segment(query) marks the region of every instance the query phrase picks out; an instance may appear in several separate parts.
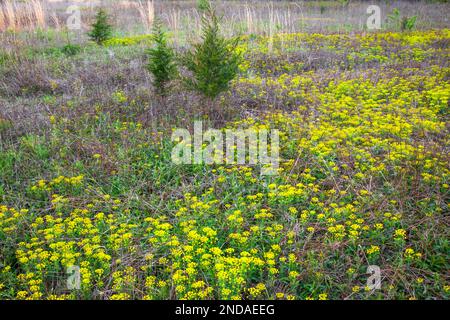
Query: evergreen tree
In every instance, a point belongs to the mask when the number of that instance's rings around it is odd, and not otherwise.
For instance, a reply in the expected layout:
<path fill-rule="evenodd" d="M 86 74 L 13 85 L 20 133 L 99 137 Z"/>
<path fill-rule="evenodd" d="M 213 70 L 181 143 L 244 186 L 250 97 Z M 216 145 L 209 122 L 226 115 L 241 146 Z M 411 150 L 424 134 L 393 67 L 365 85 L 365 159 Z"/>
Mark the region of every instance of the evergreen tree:
<path fill-rule="evenodd" d="M 219 19 L 211 6 L 207 6 L 205 10 L 202 19 L 202 42 L 193 45 L 193 49 L 186 53 L 182 59 L 182 63 L 191 74 L 192 76 L 184 79 L 188 87 L 201 93 L 206 97 L 213 100 L 222 92 L 228 89 L 230 81 L 234 79 L 238 73 L 241 57 L 235 50 L 238 44 L 238 38 L 234 39 L 226 39 L 220 34 Z"/>
<path fill-rule="evenodd" d="M 92 29 L 88 34 L 89 37 L 98 44 L 101 45 L 107 40 L 111 38 L 112 32 L 112 26 L 109 24 L 108 19 L 107 13 L 102 9 L 101 9 L 97 12 L 95 22 L 91 25 Z"/>
<path fill-rule="evenodd" d="M 155 43 L 154 47 L 149 49 L 148 52 L 149 62 L 147 66 L 148 70 L 153 74 L 153 83 L 158 94 L 162 96 L 165 95 L 168 82 L 175 77 L 177 70 L 174 61 L 174 52 L 172 48 L 168 46 L 165 32 L 163 31 L 161 21 L 156 18 L 153 28 L 153 39 Z"/>

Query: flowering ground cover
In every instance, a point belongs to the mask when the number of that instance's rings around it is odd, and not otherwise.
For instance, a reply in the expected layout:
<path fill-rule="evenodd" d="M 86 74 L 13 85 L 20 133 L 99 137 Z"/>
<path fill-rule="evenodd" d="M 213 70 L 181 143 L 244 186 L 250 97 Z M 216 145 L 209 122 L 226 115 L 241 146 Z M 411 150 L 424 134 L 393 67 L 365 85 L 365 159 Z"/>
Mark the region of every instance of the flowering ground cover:
<path fill-rule="evenodd" d="M 51 99 L 67 83 L 55 81 L 43 89 L 50 111 L 41 114 L 39 130 L 24 132 L 11 115 L 0 118 L 0 298 L 7 299 L 448 299 L 450 294 L 449 269 L 449 119 L 450 75 L 449 56 L 450 30 L 443 30 L 341 34 L 279 34 L 274 37 L 244 36 L 238 48 L 244 57 L 239 76 L 220 100 L 224 110 L 232 108 L 234 117 L 223 116 L 218 123 L 210 116 L 180 111 L 173 123 L 165 115 L 159 123 L 171 125 L 155 127 L 143 114 L 149 111 L 140 105 L 140 97 L 124 90 L 114 89 L 108 102 L 84 105 L 82 99 L 53 103 Z M 226 128 L 279 129 L 281 163 L 276 176 L 261 176 L 259 165 L 176 165 L 171 160 L 171 128 L 198 118 Z M 144 36 L 137 38 L 109 39 L 120 60 L 133 48 L 138 52 L 140 43 L 150 38 Z M 80 267 L 81 285 L 80 290 L 68 290 L 65 286 L 68 267 Z M 368 265 L 380 266 L 381 289 L 367 287 Z M 174 92 L 167 104 L 182 104 L 182 98 Z M 138 81 L 124 69 L 116 74 L 130 81 Z M 66 69 L 58 67 L 51 72 L 64 73 Z"/>

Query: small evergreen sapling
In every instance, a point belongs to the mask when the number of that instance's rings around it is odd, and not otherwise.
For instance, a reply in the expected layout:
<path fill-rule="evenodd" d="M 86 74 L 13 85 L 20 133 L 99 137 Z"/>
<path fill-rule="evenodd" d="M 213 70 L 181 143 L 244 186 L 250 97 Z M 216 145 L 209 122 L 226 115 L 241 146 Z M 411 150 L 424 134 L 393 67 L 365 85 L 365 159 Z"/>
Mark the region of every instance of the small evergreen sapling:
<path fill-rule="evenodd" d="M 89 37 L 95 42 L 99 45 L 101 45 L 107 40 L 111 38 L 112 32 L 112 27 L 109 23 L 107 13 L 102 9 L 100 9 L 97 13 L 96 15 L 95 22 L 91 25 L 92 29 L 88 34 Z"/>
<path fill-rule="evenodd" d="M 158 94 L 162 96 L 165 95 L 168 83 L 175 77 L 177 70 L 174 60 L 175 55 L 173 49 L 168 46 L 165 31 L 164 33 L 160 20 L 155 20 L 153 28 L 153 39 L 155 43 L 155 46 L 147 51 L 149 59 L 147 69 L 153 74 L 153 83 Z"/>
<path fill-rule="evenodd" d="M 226 39 L 220 34 L 219 19 L 210 5 L 205 10 L 202 19 L 202 42 L 193 45 L 193 49 L 185 54 L 182 60 L 183 65 L 192 75 L 184 79 L 188 88 L 198 91 L 210 100 L 214 100 L 220 93 L 228 89 L 230 81 L 234 79 L 238 74 L 241 57 L 236 51 L 238 43 L 238 38 L 232 39 Z"/>

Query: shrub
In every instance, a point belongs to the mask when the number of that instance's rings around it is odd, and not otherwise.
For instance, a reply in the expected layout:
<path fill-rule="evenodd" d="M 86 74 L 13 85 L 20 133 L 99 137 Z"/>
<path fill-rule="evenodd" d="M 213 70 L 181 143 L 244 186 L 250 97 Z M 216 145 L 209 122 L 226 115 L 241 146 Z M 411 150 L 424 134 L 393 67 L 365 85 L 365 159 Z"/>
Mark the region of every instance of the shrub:
<path fill-rule="evenodd" d="M 7 131 L 6 130 L 13 127 L 11 122 L 7 120 L 0 117 L 0 135 L 3 131 Z"/>
<path fill-rule="evenodd" d="M 98 44 L 101 45 L 107 40 L 111 38 L 112 32 L 112 26 L 109 24 L 108 19 L 107 13 L 102 9 L 101 9 L 97 12 L 95 22 L 91 25 L 92 29 L 88 34 L 88 35 L 91 39 L 92 40 Z"/>
<path fill-rule="evenodd" d="M 202 19 L 202 42 L 193 45 L 193 49 L 187 52 L 182 59 L 183 64 L 193 77 L 183 79 L 188 87 L 199 92 L 208 98 L 214 99 L 222 92 L 228 89 L 230 81 L 234 79 L 238 73 L 241 56 L 235 50 L 238 44 L 238 38 L 232 39 L 227 39 L 220 35 L 219 19 L 210 5 L 204 12 Z"/>
<path fill-rule="evenodd" d="M 0 67 L 5 64 L 6 64 L 7 60 L 8 62 L 9 57 L 7 53 L 4 53 L 0 51 Z"/>
<path fill-rule="evenodd" d="M 417 16 L 413 16 L 411 17 L 405 16 L 401 17 L 400 9 L 394 8 L 391 14 L 388 15 L 388 21 L 397 29 L 401 29 L 399 30 L 403 31 L 407 30 L 410 31 L 415 27 Z"/>
<path fill-rule="evenodd" d="M 401 30 L 403 31 L 406 30 L 410 31 L 415 27 L 417 16 L 407 17 L 406 16 L 402 18 L 401 26 Z"/>
<path fill-rule="evenodd" d="M 155 46 L 148 50 L 149 62 L 147 66 L 148 70 L 153 74 L 153 83 L 157 93 L 163 96 L 165 94 L 168 82 L 176 76 L 176 66 L 174 62 L 174 50 L 168 46 L 165 32 L 163 31 L 161 23 L 159 20 L 155 20 L 153 28 L 153 35 Z"/>
<path fill-rule="evenodd" d="M 81 47 L 78 45 L 74 45 L 69 43 L 62 47 L 61 51 L 66 55 L 71 56 L 73 56 L 77 54 L 81 51 Z"/>
<path fill-rule="evenodd" d="M 211 9 L 211 4 L 209 0 L 198 0 L 197 3 L 198 9 L 201 11 L 206 11 L 210 9 Z"/>

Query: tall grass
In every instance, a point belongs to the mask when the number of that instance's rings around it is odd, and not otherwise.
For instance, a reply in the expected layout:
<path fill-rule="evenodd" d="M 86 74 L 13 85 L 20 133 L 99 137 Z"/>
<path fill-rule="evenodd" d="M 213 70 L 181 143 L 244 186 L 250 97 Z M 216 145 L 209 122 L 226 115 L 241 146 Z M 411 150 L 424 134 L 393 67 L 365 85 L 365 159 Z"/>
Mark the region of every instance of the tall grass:
<path fill-rule="evenodd" d="M 2 8 L 6 17 L 6 21 L 8 22 L 5 27 L 13 30 L 16 30 L 16 18 L 15 11 L 16 13 L 15 6 L 12 1 L 7 1 L 3 4 L 3 8 Z"/>
<path fill-rule="evenodd" d="M 4 13 L 3 12 L 3 8 L 4 7 L 0 6 L 0 31 L 5 31 L 6 29 L 6 17 Z"/>
<path fill-rule="evenodd" d="M 38 0 L 31 0 L 28 2 L 24 3 L 16 1 L 6 0 L 0 6 L 0 31 L 10 30 L 14 31 L 27 30 L 32 30 L 38 28 L 42 29 L 46 27 L 46 9 L 45 9 L 42 1 Z"/>
<path fill-rule="evenodd" d="M 45 28 L 46 26 L 46 16 L 44 7 L 41 1 L 39 0 L 31 0 L 29 4 L 29 16 L 28 14 L 29 21 L 28 26 L 33 26 L 37 25 L 40 28 Z"/>
<path fill-rule="evenodd" d="M 361 31 L 366 18 L 367 2 L 353 2 L 347 6 L 336 5 L 335 1 L 326 1 L 321 5 L 314 1 L 303 1 L 299 2 L 283 1 L 248 0 L 244 1 L 224 1 L 216 0 L 217 12 L 224 17 L 224 33 L 228 36 L 243 32 L 251 34 L 259 34 L 272 35 L 279 32 L 339 32 L 344 27 L 345 31 Z M 129 0 L 127 1 L 108 1 L 106 5 L 114 7 L 114 25 L 125 33 L 143 29 L 146 33 L 150 32 L 154 18 L 158 14 L 170 31 L 177 35 L 189 37 L 198 36 L 200 20 L 196 11 L 196 0 L 176 1 L 154 0 Z M 58 30 L 60 23 L 66 19 L 64 8 L 71 3 L 71 0 L 62 0 L 58 2 L 39 0 L 0 0 L 0 30 L 31 30 L 53 26 Z M 418 16 L 418 28 L 435 28 L 448 25 L 442 13 L 448 11 L 449 5 L 444 3 L 435 3 L 428 5 L 427 10 L 421 10 L 418 6 L 406 1 L 398 1 L 393 4 L 387 4 L 383 1 L 377 0 L 373 2 L 380 6 L 383 12 L 389 12 L 395 7 L 408 16 Z M 88 21 L 92 19 L 99 2 L 77 1 L 78 5 L 83 8 L 83 20 Z M 389 26 L 385 23 L 382 28 L 389 30 Z M 320 7 L 326 8 L 321 12 Z"/>
<path fill-rule="evenodd" d="M 177 35 L 179 30 L 180 30 L 181 15 L 181 11 L 178 9 L 171 9 L 168 16 L 168 21 L 170 28 L 174 33 L 176 35 Z"/>
<path fill-rule="evenodd" d="M 138 3 L 137 8 L 139 12 L 141 21 L 145 28 L 148 33 L 152 28 L 155 16 L 155 10 L 154 1 L 152 0 L 148 0 L 145 4 L 140 1 Z"/>
<path fill-rule="evenodd" d="M 245 15 L 246 19 L 247 31 L 250 33 L 254 33 L 256 32 L 255 28 L 254 17 L 255 13 L 254 12 L 246 2 L 245 9 Z"/>

